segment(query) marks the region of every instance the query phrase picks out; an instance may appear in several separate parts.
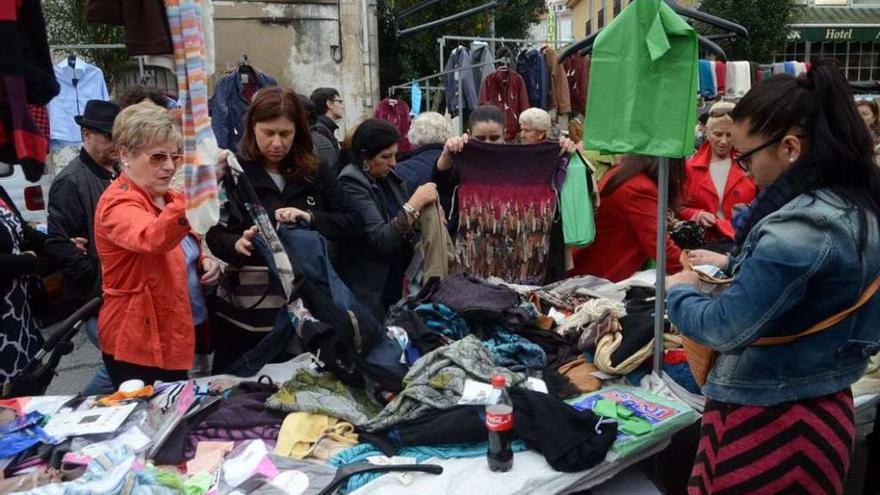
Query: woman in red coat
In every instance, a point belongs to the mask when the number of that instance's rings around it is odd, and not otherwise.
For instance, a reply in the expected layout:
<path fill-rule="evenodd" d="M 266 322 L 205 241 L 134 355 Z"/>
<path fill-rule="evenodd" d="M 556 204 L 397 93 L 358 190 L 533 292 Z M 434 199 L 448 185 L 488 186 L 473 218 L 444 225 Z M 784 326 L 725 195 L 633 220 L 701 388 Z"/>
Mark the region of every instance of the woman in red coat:
<path fill-rule="evenodd" d="M 602 179 L 599 185 L 601 201 L 597 214 L 595 241 L 589 246 L 573 253 L 574 267 L 567 275 L 594 275 L 616 282 L 627 279 L 656 258 L 657 242 L 657 214 L 658 192 L 657 184 L 658 162 L 656 158 L 641 156 L 627 156 L 621 164 L 612 168 Z M 684 172 L 683 161 L 670 159 L 669 182 L 669 205 L 675 205 L 680 191 Z M 680 250 L 667 235 L 666 243 L 667 255 L 667 273 L 676 273 L 681 270 Z"/>
<path fill-rule="evenodd" d="M 686 163 L 686 176 L 680 213 L 681 219 L 695 221 L 706 230 L 706 240 L 710 242 L 725 241 L 733 241 L 735 234 L 732 221 L 733 207 L 739 204 L 748 205 L 755 198 L 756 188 L 753 181 L 744 171 L 734 164 L 733 158 L 736 153 L 731 144 L 732 121 L 728 114 L 734 107 L 733 103 L 721 102 L 713 105 L 707 125 L 708 139 Z"/>

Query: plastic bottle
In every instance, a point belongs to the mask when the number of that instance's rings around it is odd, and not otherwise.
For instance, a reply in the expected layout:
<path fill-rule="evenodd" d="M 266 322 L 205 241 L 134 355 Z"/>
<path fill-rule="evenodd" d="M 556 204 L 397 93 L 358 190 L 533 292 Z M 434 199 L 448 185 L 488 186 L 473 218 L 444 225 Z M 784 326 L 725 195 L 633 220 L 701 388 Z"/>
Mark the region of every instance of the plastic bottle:
<path fill-rule="evenodd" d="M 492 379 L 493 390 L 486 407 L 486 423 L 489 445 L 487 453 L 487 459 L 490 470 L 494 472 L 505 472 L 511 469 L 513 462 L 513 452 L 511 446 L 513 439 L 513 404 L 505 389 L 506 381 L 503 375 L 495 375 Z"/>

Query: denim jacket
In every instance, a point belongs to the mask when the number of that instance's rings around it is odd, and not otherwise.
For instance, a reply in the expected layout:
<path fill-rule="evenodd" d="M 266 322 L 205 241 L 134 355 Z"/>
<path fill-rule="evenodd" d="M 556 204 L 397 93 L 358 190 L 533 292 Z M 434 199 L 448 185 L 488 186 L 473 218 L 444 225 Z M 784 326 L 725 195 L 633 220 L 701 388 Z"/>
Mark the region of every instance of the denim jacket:
<path fill-rule="evenodd" d="M 682 285 L 671 288 L 668 295 L 669 315 L 682 334 L 720 351 L 703 392 L 712 399 L 726 403 L 765 406 L 828 395 L 847 388 L 864 374 L 868 358 L 880 349 L 880 294 L 876 295 L 858 311 L 831 328 L 784 345 L 768 346 L 749 346 L 760 337 L 794 335 L 854 304 L 880 272 L 880 235 L 875 217 L 868 213 L 866 226 L 859 224 L 859 211 L 826 189 L 808 195 L 801 195 L 757 223 L 745 240 L 740 255 L 730 259 L 729 271 L 737 277 L 716 299 L 705 295 L 693 286 Z M 862 230 L 867 228 L 865 245 L 859 253 L 859 240 Z"/>

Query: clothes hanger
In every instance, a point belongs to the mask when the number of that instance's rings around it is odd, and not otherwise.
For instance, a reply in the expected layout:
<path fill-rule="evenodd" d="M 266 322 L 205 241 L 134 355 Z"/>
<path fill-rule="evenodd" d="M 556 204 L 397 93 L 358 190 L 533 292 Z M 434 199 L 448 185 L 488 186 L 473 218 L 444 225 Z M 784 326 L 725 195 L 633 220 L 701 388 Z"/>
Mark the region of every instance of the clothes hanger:
<path fill-rule="evenodd" d="M 72 53 L 69 53 L 67 57 L 67 62 L 70 68 L 74 69 L 76 64 L 77 58 L 76 54 Z"/>

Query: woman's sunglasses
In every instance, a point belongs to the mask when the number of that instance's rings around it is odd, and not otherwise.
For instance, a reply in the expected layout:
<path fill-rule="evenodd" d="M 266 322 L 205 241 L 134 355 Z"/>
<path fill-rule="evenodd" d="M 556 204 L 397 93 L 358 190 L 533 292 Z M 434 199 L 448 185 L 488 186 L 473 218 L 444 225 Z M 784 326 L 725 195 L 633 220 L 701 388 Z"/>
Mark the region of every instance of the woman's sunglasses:
<path fill-rule="evenodd" d="M 166 163 L 169 160 L 171 160 L 172 164 L 176 167 L 180 166 L 183 162 L 183 154 L 179 153 L 173 153 L 158 152 L 149 154 L 149 159 L 150 165 L 155 167 L 159 167 Z"/>

